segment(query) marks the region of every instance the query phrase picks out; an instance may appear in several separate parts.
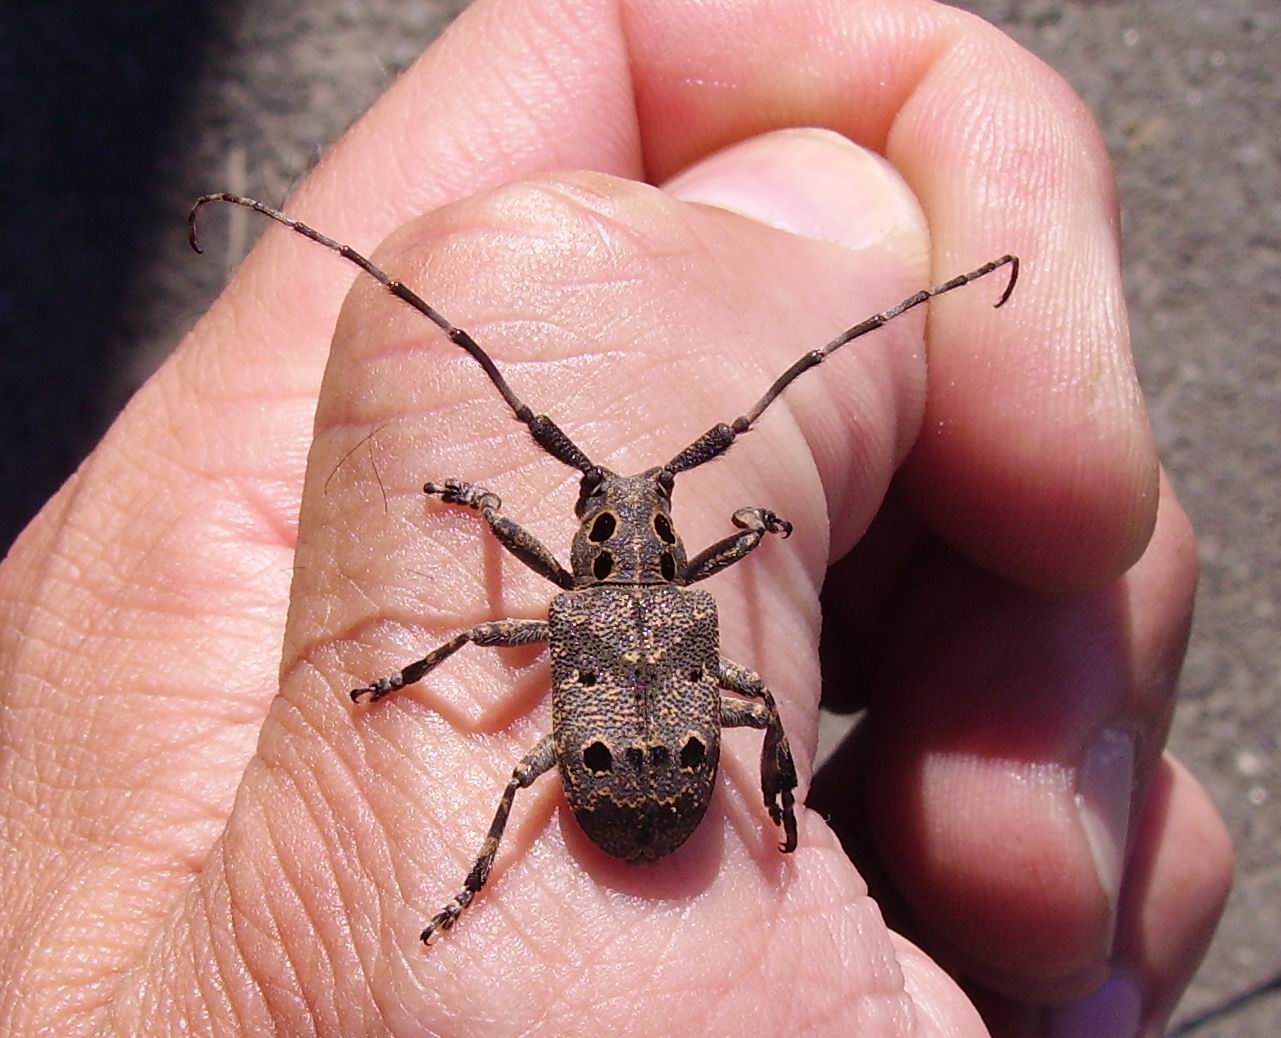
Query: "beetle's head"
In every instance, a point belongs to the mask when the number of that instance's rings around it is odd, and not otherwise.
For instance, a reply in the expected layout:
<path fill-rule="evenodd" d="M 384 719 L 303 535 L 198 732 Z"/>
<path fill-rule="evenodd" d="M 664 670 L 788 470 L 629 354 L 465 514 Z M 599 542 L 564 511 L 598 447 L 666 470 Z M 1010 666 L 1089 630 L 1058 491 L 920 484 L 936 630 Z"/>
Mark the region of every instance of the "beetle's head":
<path fill-rule="evenodd" d="M 654 468 L 638 475 L 625 477 L 595 466 L 584 475 L 575 511 L 581 522 L 573 542 L 571 556 L 574 575 L 580 585 L 608 583 L 629 584 L 663 584 L 675 582 L 684 569 L 687 555 L 671 520 L 672 473 L 664 468 Z"/>

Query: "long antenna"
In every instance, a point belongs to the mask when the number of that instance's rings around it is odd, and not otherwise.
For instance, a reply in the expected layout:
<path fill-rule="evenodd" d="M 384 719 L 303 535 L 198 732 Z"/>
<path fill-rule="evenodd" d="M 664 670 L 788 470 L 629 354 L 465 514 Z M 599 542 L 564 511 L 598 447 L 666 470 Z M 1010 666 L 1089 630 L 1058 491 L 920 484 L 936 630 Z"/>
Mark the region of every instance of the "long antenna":
<path fill-rule="evenodd" d="M 220 192 L 202 196 L 196 200 L 188 216 L 189 242 L 195 252 L 201 253 L 197 230 L 197 215 L 204 206 L 213 202 L 224 202 L 251 209 L 262 214 L 336 253 L 361 268 L 394 295 L 428 318 L 443 331 L 454 344 L 462 348 L 479 364 L 517 418 L 527 426 L 535 442 L 558 460 L 587 474 L 598 469 L 590 460 L 551 419 L 544 415 L 536 415 L 512 390 L 490 357 L 465 330 L 453 326 L 447 319 L 401 282 L 394 279 L 363 255 L 274 208 L 254 199 L 230 193 Z"/>
<path fill-rule="evenodd" d="M 761 415 L 788 386 L 803 373 L 818 365 L 840 347 L 880 327 L 909 310 L 926 302 L 932 298 L 968 284 L 1006 265 L 1011 267 L 1009 282 L 994 308 L 1000 308 L 1010 297 L 1018 280 L 1019 258 L 1008 253 L 969 272 L 953 278 L 933 288 L 920 291 L 888 309 L 872 316 L 846 330 L 822 347 L 804 354 L 773 382 L 766 392 L 748 412 L 729 423 L 720 423 L 709 430 L 673 458 L 664 468 L 674 475 L 701 465 L 724 453 L 738 436 L 748 431 Z"/>

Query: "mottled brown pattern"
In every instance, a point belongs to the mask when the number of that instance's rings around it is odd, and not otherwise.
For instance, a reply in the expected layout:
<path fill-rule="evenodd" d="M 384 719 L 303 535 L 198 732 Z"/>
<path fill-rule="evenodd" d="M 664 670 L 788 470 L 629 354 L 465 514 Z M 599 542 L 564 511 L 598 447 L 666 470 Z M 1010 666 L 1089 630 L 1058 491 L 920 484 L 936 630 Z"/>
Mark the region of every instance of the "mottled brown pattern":
<path fill-rule="evenodd" d="M 577 587 L 594 584 L 664 584 L 673 582 L 686 566 L 685 549 L 671 522 L 670 507 L 671 482 L 660 480 L 661 470 L 653 469 L 636 476 L 623 477 L 599 467 L 595 493 L 582 493 L 577 511 L 582 521 L 571 548 L 571 563 Z M 602 538 L 599 520 L 611 516 L 615 521 L 608 537 Z"/>
<path fill-rule="evenodd" d="M 586 834 L 606 852 L 629 861 L 653 861 L 684 843 L 704 815 L 713 787 L 719 759 L 720 703 L 717 611 L 711 595 L 667 585 L 605 586 L 559 595 L 553 600 L 549 616 L 553 694 L 553 727 L 557 760 L 570 805 Z M 698 766 L 681 767 L 682 756 L 693 738 L 703 747 Z M 597 771 L 591 765 L 603 752 L 584 753 L 598 742 L 608 751 L 609 764 Z"/>

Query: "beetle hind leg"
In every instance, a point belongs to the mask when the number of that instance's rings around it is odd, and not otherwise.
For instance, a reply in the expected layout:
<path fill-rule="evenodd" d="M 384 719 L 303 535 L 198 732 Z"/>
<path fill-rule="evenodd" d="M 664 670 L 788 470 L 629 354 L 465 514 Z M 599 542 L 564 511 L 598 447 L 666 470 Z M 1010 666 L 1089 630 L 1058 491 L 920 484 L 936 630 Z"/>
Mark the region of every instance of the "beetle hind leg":
<path fill-rule="evenodd" d="M 555 750 L 552 735 L 547 735 L 517 764 L 500 800 L 488 833 L 479 854 L 467 876 L 462 890 L 429 922 L 420 935 L 422 942 L 429 944 L 436 933 L 449 930 L 483 887 L 488 880 L 516 792 L 527 787 L 555 764 Z"/>
<path fill-rule="evenodd" d="M 782 828 L 784 837 L 778 848 L 784 853 L 791 853 L 797 847 L 797 826 L 794 807 L 797 778 L 794 762 L 772 695 L 755 674 L 728 661 L 721 661 L 721 684 L 723 688 L 762 700 L 754 703 L 726 697 L 721 700 L 721 728 L 748 727 L 764 730 L 761 763 L 761 787 L 763 800 L 773 822 Z"/>

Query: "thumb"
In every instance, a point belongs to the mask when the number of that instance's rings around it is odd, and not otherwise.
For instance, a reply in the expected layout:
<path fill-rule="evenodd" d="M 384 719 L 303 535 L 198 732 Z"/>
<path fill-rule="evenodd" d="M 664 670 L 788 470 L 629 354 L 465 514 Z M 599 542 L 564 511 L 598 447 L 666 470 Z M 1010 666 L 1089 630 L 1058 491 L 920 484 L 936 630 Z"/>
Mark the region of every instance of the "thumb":
<path fill-rule="evenodd" d="M 887 253 L 923 276 L 928 273 L 928 237 L 924 215 L 911 189 L 885 158 L 831 131 L 811 128 L 775 131 L 735 145 L 685 170 L 663 186 L 666 192 L 683 200 L 715 205 L 796 235 L 834 242 L 851 250 Z"/>

